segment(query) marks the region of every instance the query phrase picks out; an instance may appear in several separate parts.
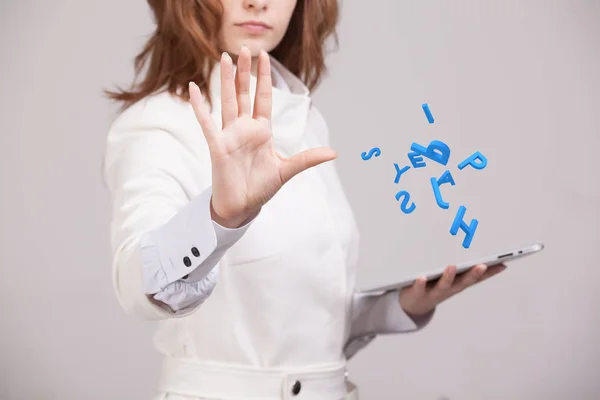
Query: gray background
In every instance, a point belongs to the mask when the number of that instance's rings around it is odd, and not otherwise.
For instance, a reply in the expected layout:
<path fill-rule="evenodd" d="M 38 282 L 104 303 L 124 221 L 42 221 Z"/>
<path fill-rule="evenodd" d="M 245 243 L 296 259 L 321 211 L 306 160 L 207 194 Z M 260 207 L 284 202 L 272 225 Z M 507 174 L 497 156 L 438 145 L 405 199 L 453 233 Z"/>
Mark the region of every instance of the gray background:
<path fill-rule="evenodd" d="M 443 304 L 429 327 L 417 334 L 381 337 L 352 360 L 349 374 L 359 385 L 363 399 L 467 400 L 522 399 L 596 399 L 600 397 L 600 313 L 597 306 L 600 272 L 596 252 L 600 237 L 598 165 L 598 112 L 600 105 L 600 3 L 594 0 L 388 1 L 345 1 L 340 28 L 341 48 L 329 58 L 330 74 L 314 98 L 330 125 L 333 145 L 340 155 L 337 165 L 360 224 L 362 239 L 359 288 L 386 283 L 413 273 L 543 240 L 545 252 L 513 264 L 505 273 Z M 0 129 L 2 310 L 0 392 L 1 399 L 150 399 L 158 373 L 159 357 L 152 347 L 153 324 L 132 320 L 119 309 L 111 286 L 108 235 L 109 206 L 99 175 L 105 135 L 115 109 L 99 95 L 102 87 L 126 83 L 132 78 L 132 60 L 152 26 L 145 1 L 0 1 L 1 84 Z M 427 179 L 442 175 L 443 167 L 433 164 L 406 173 L 399 185 L 394 184 L 394 161 L 405 166 L 411 142 L 426 144 L 435 139 L 446 141 L 453 152 L 449 164 L 457 185 L 441 187 L 450 210 L 437 208 Z M 453 237 L 448 232 L 458 205 L 467 205 L 467 218 L 477 218 L 481 223 L 469 251 L 461 248 L 462 236 Z M 490 159 L 486 170 L 456 169 L 456 165 L 474 151 L 480 151 Z M 393 195 L 402 188 L 409 191 L 418 208 L 410 215 L 403 215 Z M 364 162 L 359 154 L 378 145 L 382 156 Z M 429 126 L 420 107 L 428 102 L 437 121 Z"/>

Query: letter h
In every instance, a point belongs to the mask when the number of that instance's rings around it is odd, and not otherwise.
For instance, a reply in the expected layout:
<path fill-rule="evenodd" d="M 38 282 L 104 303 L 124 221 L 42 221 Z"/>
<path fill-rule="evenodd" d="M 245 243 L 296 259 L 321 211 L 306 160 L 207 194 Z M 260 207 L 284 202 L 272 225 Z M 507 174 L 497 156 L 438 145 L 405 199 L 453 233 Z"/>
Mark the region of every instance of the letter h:
<path fill-rule="evenodd" d="M 460 206 L 458 210 L 450 230 L 450 232 L 453 236 L 457 235 L 459 228 L 464 231 L 466 235 L 463 241 L 462 246 L 465 248 L 469 248 L 477 227 L 478 225 L 478 220 L 472 219 L 469 225 L 464 221 L 464 217 L 466 210 L 466 206 Z"/>

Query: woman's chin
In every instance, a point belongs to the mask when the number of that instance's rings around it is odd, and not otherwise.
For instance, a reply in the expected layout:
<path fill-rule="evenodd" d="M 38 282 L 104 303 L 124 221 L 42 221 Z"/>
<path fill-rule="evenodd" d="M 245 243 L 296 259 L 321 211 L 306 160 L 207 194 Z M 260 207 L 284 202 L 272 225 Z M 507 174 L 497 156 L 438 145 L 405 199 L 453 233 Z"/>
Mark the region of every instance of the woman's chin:
<path fill-rule="evenodd" d="M 276 47 L 264 40 L 261 40 L 257 38 L 245 38 L 245 40 L 240 40 L 239 42 L 232 45 L 228 46 L 226 50 L 228 54 L 238 56 L 242 45 L 245 45 L 250 51 L 252 57 L 257 57 L 262 49 L 266 51 L 266 52 L 270 52 Z"/>

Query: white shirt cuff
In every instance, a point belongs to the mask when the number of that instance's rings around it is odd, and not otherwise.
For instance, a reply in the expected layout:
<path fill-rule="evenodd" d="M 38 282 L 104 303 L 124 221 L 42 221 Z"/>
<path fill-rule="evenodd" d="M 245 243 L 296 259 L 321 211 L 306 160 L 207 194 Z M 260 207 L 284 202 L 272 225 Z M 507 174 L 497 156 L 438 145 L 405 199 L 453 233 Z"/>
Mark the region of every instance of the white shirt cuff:
<path fill-rule="evenodd" d="M 402 308 L 399 301 L 399 291 L 392 291 L 382 294 L 357 292 L 354 296 L 354 302 L 353 319 L 350 339 L 365 335 L 397 333 L 413 331 L 420 329 L 429 323 L 433 315 L 434 311 L 417 318 L 413 318 L 406 313 Z"/>
<path fill-rule="evenodd" d="M 235 229 L 225 228 L 211 219 L 210 203 L 212 196 L 212 185 L 187 204 L 163 226 L 155 230 L 145 233 L 140 240 L 140 250 L 145 294 L 156 294 L 168 285 L 185 277 L 187 282 L 198 282 L 203 280 L 221 259 L 228 248 L 240 239 L 260 212 L 243 226 Z"/>

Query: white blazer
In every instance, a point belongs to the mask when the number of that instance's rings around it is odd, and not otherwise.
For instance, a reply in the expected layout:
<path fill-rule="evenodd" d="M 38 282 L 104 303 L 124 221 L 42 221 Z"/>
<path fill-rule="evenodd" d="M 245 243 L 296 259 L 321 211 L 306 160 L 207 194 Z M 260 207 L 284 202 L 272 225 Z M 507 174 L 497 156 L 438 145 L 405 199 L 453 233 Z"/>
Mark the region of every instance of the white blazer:
<path fill-rule="evenodd" d="M 415 322 L 399 306 L 397 291 L 382 295 L 355 293 L 359 240 L 357 225 L 332 161 L 310 169 L 294 177 L 265 205 L 254 219 L 241 228 L 229 230 L 215 223 L 210 217 L 211 165 L 209 150 L 190 104 L 164 92 L 137 103 L 118 116 L 108 132 L 103 174 L 112 202 L 111 234 L 114 286 L 118 299 L 125 311 L 142 319 L 160 320 L 154 343 L 165 359 L 158 391 L 207 398 L 231 399 L 266 398 L 336 399 L 344 397 L 346 389 L 344 374 L 346 361 L 379 334 L 414 331 L 427 324 L 432 315 Z M 275 150 L 288 157 L 310 147 L 329 146 L 328 129 L 321 115 L 313 105 L 307 87 L 273 58 L 272 66 L 284 80 L 285 85 L 273 88 L 272 126 Z M 220 69 L 217 64 L 211 77 L 214 121 L 220 127 Z M 254 98 L 256 79 L 252 77 L 250 96 Z"/>

